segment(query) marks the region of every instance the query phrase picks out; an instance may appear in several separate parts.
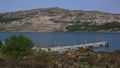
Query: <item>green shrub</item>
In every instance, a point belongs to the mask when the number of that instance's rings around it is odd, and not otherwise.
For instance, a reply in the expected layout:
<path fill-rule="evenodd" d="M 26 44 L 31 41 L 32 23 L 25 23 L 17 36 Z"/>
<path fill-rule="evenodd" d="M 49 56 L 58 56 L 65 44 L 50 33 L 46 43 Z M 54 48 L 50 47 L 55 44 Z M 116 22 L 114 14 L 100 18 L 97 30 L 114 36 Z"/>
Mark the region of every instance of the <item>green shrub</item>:
<path fill-rule="evenodd" d="M 22 35 L 16 36 L 17 35 L 13 35 L 3 41 L 6 43 L 3 45 L 1 51 L 3 52 L 1 53 L 9 57 L 10 58 L 19 58 L 25 56 L 31 55 L 32 54 L 32 50 L 31 50 L 33 46 L 33 43 L 31 39 L 27 37 Z"/>

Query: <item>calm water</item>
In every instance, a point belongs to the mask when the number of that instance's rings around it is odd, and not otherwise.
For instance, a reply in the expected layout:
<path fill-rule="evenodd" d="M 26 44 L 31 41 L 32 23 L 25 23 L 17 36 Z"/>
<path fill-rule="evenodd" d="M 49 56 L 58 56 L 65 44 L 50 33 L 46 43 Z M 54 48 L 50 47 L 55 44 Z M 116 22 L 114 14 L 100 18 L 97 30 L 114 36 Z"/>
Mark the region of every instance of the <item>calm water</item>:
<path fill-rule="evenodd" d="M 110 47 L 108 48 L 101 48 L 97 50 L 101 50 L 108 51 L 116 50 L 120 49 L 120 33 L 56 33 L 52 32 L 54 33 L 42 32 L 31 32 L 33 33 L 25 32 L 21 32 L 23 33 L 17 32 L 0 32 L 0 40 L 3 40 L 13 34 L 20 35 L 18 34 L 22 34 L 25 35 L 31 38 L 34 42 L 35 43 L 40 44 L 38 45 L 44 47 L 48 44 L 52 44 L 50 45 L 54 44 L 59 45 L 67 45 L 65 46 L 70 45 L 75 45 L 80 44 L 91 43 L 104 41 L 108 41 L 110 45 Z"/>

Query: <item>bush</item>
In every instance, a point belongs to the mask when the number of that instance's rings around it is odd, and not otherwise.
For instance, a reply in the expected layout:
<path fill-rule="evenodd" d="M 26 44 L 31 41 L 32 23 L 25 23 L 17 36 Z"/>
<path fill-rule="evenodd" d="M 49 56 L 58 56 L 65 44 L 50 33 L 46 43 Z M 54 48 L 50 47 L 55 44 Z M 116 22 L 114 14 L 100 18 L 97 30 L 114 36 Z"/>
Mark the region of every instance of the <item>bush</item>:
<path fill-rule="evenodd" d="M 27 37 L 22 35 L 16 36 L 17 35 L 13 35 L 8 38 L 6 39 L 5 40 L 4 42 L 6 43 L 2 46 L 2 51 L 1 49 L 2 53 L 3 54 L 10 58 L 19 58 L 25 56 L 31 55 L 32 54 L 32 50 L 31 50 L 33 46 L 33 43 L 31 39 Z"/>
<path fill-rule="evenodd" d="M 0 48 L 2 45 L 2 41 L 0 41 Z"/>

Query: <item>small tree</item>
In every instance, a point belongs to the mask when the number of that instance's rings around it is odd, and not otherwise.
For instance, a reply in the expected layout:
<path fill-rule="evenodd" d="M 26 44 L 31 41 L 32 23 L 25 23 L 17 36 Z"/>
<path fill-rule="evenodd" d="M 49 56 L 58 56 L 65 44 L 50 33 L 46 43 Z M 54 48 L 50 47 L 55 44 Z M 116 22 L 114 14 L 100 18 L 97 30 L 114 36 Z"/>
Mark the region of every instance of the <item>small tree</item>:
<path fill-rule="evenodd" d="M 11 58 L 20 58 L 21 57 L 30 55 L 32 53 L 31 50 L 32 46 L 33 48 L 33 43 L 31 39 L 27 37 L 22 35 L 16 36 L 17 35 L 13 35 L 8 38 L 6 39 L 5 40 L 4 42 L 6 43 L 2 46 L 2 53 Z"/>
<path fill-rule="evenodd" d="M 0 41 L 0 48 L 2 44 L 2 41 Z"/>

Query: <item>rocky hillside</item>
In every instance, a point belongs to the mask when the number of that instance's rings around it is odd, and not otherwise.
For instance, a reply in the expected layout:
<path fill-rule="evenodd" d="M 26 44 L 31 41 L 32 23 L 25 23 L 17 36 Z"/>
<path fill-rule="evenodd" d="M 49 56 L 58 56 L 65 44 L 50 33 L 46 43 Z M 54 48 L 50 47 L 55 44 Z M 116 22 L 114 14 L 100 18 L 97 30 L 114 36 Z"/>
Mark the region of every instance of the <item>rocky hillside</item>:
<path fill-rule="evenodd" d="M 22 11 L 12 12 L 4 13 L 0 13 L 0 31 L 3 32 L 35 32 L 119 32 L 120 30 L 120 14 L 115 14 L 102 12 L 94 11 L 90 11 L 74 10 L 70 10 L 58 8 L 40 8 L 42 9 L 37 9 Z"/>

